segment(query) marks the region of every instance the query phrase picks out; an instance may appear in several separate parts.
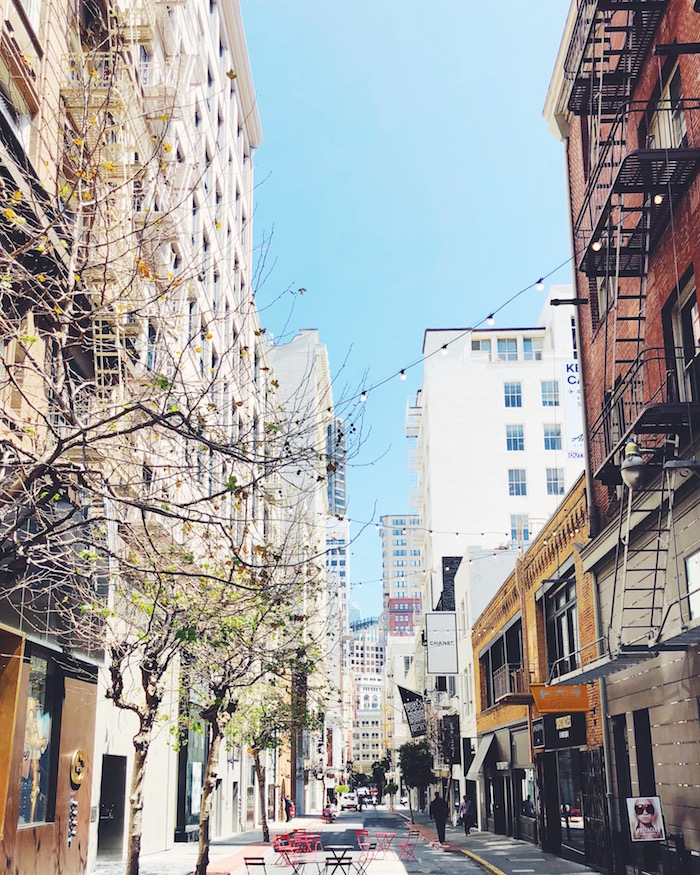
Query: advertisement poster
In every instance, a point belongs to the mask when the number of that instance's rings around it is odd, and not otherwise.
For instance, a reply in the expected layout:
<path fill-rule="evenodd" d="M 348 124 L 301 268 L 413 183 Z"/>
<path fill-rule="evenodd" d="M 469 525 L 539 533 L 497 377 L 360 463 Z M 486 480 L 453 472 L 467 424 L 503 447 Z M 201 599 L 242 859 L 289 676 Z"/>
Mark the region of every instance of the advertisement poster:
<path fill-rule="evenodd" d="M 631 841 L 636 842 L 665 840 L 665 834 L 660 797 L 656 796 L 649 797 L 634 797 L 626 799 Z"/>

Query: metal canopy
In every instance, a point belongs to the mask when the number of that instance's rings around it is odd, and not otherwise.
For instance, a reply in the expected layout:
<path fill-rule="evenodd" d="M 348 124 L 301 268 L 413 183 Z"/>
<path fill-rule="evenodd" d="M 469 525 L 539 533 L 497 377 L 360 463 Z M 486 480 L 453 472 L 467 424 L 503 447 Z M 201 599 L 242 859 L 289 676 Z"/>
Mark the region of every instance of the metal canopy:
<path fill-rule="evenodd" d="M 468 771 L 466 777 L 467 780 L 478 781 L 478 775 L 482 772 L 484 763 L 494 741 L 495 737 L 495 733 L 488 733 L 480 739 L 477 751 Z"/>

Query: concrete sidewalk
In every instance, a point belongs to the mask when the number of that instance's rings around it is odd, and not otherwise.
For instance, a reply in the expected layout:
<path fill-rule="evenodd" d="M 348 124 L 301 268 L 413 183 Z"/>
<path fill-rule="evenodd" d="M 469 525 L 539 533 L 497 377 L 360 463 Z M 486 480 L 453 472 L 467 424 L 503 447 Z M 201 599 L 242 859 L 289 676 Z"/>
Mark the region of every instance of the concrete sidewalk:
<path fill-rule="evenodd" d="M 580 875 L 597 871 L 584 865 L 569 861 L 544 851 L 540 847 L 528 842 L 496 834 L 471 830 L 470 835 L 466 837 L 463 827 L 446 826 L 445 844 L 439 845 L 435 826 L 426 813 L 414 812 L 415 826 L 425 840 L 449 853 L 463 853 L 493 875 L 526 875 L 531 872 L 540 875 Z M 397 812 L 410 823 L 410 814 L 407 810 Z"/>

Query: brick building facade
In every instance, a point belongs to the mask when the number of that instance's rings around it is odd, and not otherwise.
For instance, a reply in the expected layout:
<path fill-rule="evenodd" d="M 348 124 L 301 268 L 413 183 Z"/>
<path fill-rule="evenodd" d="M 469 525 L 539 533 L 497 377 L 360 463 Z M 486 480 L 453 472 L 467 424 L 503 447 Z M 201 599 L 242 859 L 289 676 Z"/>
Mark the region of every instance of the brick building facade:
<path fill-rule="evenodd" d="M 698 871 L 700 860 L 699 794 L 700 750 L 698 655 L 700 604 L 700 495 L 697 462 L 700 415 L 700 327 L 695 274 L 700 261 L 699 209 L 700 205 L 700 6 L 684 0 L 579 0 L 571 9 L 544 110 L 552 130 L 564 143 L 575 269 L 580 365 L 585 423 L 590 542 L 581 552 L 582 568 L 593 578 L 595 635 L 579 645 L 577 666 L 559 678 L 567 684 L 603 680 L 603 722 L 609 790 L 609 817 L 614 871 Z M 634 805 L 663 810 L 658 829 L 640 841 Z"/>
<path fill-rule="evenodd" d="M 578 649 L 594 641 L 596 636 L 593 581 L 583 568 L 579 553 L 586 544 L 586 495 L 582 476 L 530 547 L 474 625 L 472 641 L 478 666 L 477 693 L 479 746 L 467 778 L 479 780 L 479 815 L 482 828 L 536 842 L 551 852 L 604 868 L 608 855 L 601 700 L 597 682 L 575 691 L 579 704 L 568 698 L 561 707 L 542 704 L 552 696 L 571 691 L 553 685 L 553 681 L 576 665 Z"/>

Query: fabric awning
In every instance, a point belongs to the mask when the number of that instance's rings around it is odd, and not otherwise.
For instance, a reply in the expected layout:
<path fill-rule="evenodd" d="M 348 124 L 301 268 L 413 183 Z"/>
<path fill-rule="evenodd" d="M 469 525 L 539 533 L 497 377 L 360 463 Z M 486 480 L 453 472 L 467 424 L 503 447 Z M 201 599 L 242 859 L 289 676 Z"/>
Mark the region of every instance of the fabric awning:
<path fill-rule="evenodd" d="M 483 771 L 483 765 L 487 755 L 495 738 L 495 733 L 488 733 L 481 738 L 474 758 L 470 766 L 466 776 L 467 780 L 477 781 L 479 773 Z"/>

